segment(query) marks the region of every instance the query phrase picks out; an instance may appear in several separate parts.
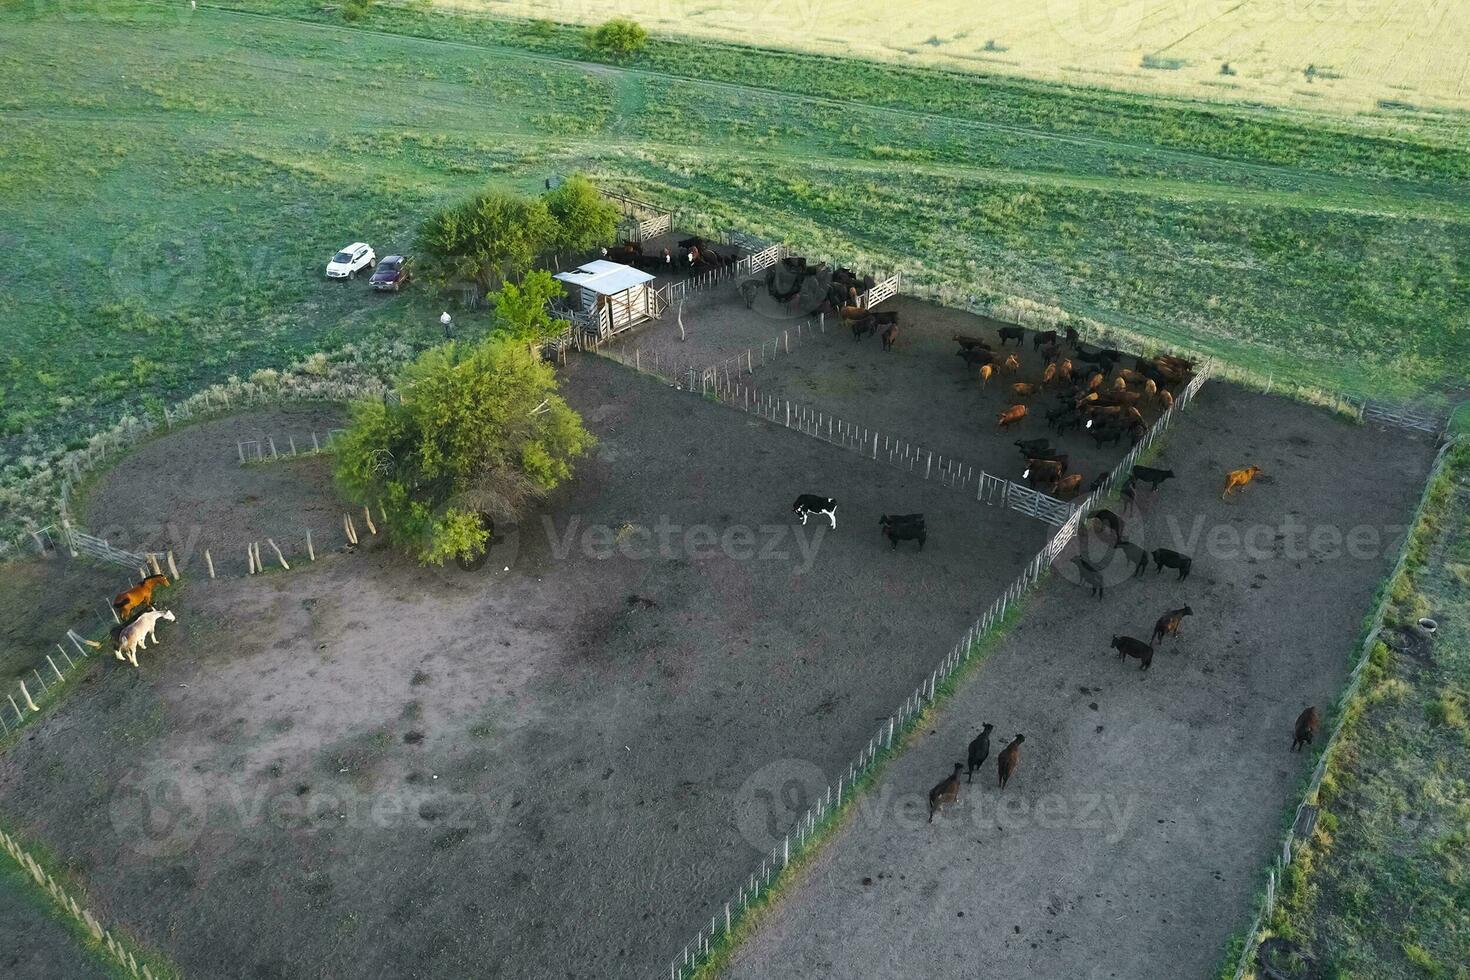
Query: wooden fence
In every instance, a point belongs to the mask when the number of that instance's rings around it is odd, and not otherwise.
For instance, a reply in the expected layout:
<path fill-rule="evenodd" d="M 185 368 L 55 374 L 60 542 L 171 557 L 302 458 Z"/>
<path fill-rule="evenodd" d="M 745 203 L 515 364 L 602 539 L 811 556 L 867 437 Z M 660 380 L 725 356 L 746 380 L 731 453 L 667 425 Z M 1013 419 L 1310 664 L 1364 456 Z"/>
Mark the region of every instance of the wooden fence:
<path fill-rule="evenodd" d="M 299 456 L 317 455 L 332 451 L 334 440 L 347 430 L 341 427 L 328 430 L 322 435 L 315 431 L 303 434 L 302 444 L 298 447 L 293 434 L 287 434 L 279 445 L 272 434 L 266 435 L 264 439 L 237 440 L 237 456 L 240 464 L 295 458 Z M 310 445 L 307 449 L 308 438 Z"/>
<path fill-rule="evenodd" d="M 900 278 L 899 274 L 894 274 L 877 283 L 859 297 L 859 305 L 865 309 L 872 309 L 886 300 L 898 295 L 900 287 Z"/>
<path fill-rule="evenodd" d="M 602 196 L 620 205 L 621 217 L 619 224 L 619 233 L 625 239 L 640 242 L 672 231 L 672 212 L 651 203 L 613 192 L 602 191 Z"/>
<path fill-rule="evenodd" d="M 1443 472 L 1448 456 L 1457 441 L 1449 440 L 1441 445 L 1424 487 L 1393 569 L 1386 580 L 1379 603 L 1370 622 L 1371 626 L 1360 648 L 1348 681 L 1334 708 L 1335 722 L 1296 810 L 1294 819 L 1268 869 L 1265 890 L 1244 942 L 1234 975 L 1235 980 L 1242 980 L 1251 968 L 1251 962 L 1262 939 L 1262 932 L 1275 907 L 1279 881 L 1312 836 L 1318 813 L 1318 795 L 1330 758 L 1338 745 L 1349 708 L 1358 695 L 1364 672 L 1383 627 L 1394 583 L 1404 570 L 1414 530 L 1420 523 L 1433 486 Z"/>
<path fill-rule="evenodd" d="M 1423 411 L 1402 407 L 1393 407 L 1364 399 L 1359 405 L 1359 413 L 1360 419 L 1440 436 L 1444 433 L 1448 420 L 1448 415 L 1437 416 Z"/>
<path fill-rule="evenodd" d="M 28 852 L 24 849 L 16 839 L 0 829 L 0 847 L 6 852 L 61 911 L 68 915 L 85 928 L 104 954 L 130 976 L 144 980 L 153 980 L 154 974 L 146 963 L 140 964 L 131 950 L 110 931 L 106 929 L 92 912 L 83 906 Z"/>

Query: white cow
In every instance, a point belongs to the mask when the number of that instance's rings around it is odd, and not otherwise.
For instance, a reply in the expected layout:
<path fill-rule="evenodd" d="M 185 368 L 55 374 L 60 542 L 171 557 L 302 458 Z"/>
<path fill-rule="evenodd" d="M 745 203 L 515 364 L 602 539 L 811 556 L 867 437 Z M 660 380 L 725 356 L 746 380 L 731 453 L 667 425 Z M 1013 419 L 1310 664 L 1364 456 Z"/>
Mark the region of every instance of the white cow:
<path fill-rule="evenodd" d="M 138 650 L 147 648 L 147 640 L 156 640 L 156 626 L 159 620 L 175 621 L 175 617 L 171 610 L 162 611 L 150 610 L 142 613 L 120 632 L 115 655 L 119 660 L 127 659 L 136 669 L 139 665 L 136 654 Z"/>

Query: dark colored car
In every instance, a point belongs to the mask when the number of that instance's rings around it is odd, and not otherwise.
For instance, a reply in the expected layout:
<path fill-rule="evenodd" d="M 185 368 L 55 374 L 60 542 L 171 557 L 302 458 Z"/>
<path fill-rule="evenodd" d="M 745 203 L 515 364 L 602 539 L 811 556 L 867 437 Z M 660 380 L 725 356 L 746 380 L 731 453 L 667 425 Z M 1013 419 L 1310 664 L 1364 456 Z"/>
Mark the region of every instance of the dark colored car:
<path fill-rule="evenodd" d="M 411 280 L 410 263 L 408 257 L 393 254 L 378 261 L 376 270 L 369 281 L 375 290 L 389 290 L 397 292 Z"/>

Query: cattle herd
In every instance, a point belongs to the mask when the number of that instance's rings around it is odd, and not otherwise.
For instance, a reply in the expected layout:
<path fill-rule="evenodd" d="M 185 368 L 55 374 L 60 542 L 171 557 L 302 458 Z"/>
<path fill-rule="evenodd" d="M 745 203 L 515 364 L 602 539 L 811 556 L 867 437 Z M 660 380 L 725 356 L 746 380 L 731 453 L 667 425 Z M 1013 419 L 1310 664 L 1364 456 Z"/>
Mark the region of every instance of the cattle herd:
<path fill-rule="evenodd" d="M 1086 347 L 1072 328 L 1034 333 L 1030 352 L 1041 357 L 1043 366 L 1040 383 L 1013 383 L 1007 388 L 1013 402 L 1001 410 L 996 422 L 1002 431 L 1031 415 L 1027 402 L 1048 391 L 1053 394 L 1053 406 L 1044 410 L 1049 431 L 1059 437 L 1074 430 L 1092 437 L 1099 446 L 1129 437 L 1135 445 L 1147 431 L 1142 412 L 1147 406 L 1166 410 L 1174 402 L 1174 392 L 1192 377 L 1192 361 L 1169 355 L 1133 358 L 1131 367 L 1122 366 L 1126 356 L 1114 349 Z M 1146 548 L 1125 536 L 1125 517 L 1137 509 L 1140 491 L 1156 496 L 1163 484 L 1177 476 L 1172 469 L 1135 465 L 1119 490 L 1123 516 L 1103 507 L 1088 515 L 1087 528 L 1105 539 L 1107 559 L 1100 562 L 1080 554 L 1071 559 L 1083 586 L 1101 601 L 1106 587 L 1105 569 L 1120 557 L 1132 578 L 1144 575 L 1151 563 L 1157 575 L 1167 568 L 1176 572 L 1177 583 L 1190 578 L 1193 557 L 1168 548 Z M 955 334 L 956 354 L 968 368 L 977 369 L 981 385 L 987 387 L 995 375 L 1018 373 L 1027 333 L 1020 326 L 1001 326 L 993 346 L 986 338 Z M 1033 489 L 1044 489 L 1060 499 L 1072 499 L 1080 492 L 1083 476 L 1069 471 L 1070 458 L 1046 437 L 1015 441 L 1024 463 L 1021 476 Z M 858 307 L 856 286 L 843 281 L 842 291 L 834 287 L 828 296 L 858 341 L 883 328 L 883 351 L 894 350 L 899 314 Z M 1158 616 L 1147 641 L 1126 634 L 1113 634 L 1109 644 L 1120 660 L 1137 659 L 1143 672 L 1150 668 L 1157 645 L 1178 634 L 1192 607 L 1185 603 Z M 986 722 L 968 747 L 966 763 L 955 763 L 952 772 L 928 792 L 929 819 L 959 798 L 962 772 L 968 783 L 989 756 L 992 725 Z M 879 528 L 895 550 L 901 541 L 915 541 L 922 551 L 928 533 L 922 514 L 880 515 Z M 835 499 L 803 493 L 792 507 L 804 524 L 809 515 L 827 516 L 835 530 Z M 1023 734 L 1017 734 L 997 756 L 997 784 L 1002 791 L 1018 767 Z M 1320 723 L 1316 707 L 1307 707 L 1294 724 L 1292 750 L 1311 743 Z M 1222 499 L 1244 490 L 1262 471 L 1254 465 L 1227 472 Z M 764 284 L 783 283 L 784 293 L 772 288 L 775 299 L 799 295 L 801 277 L 771 270 Z M 1105 472 L 1089 483 L 1089 493 L 1100 488 L 1107 479 Z M 787 269 L 805 270 L 804 261 Z"/>
<path fill-rule="evenodd" d="M 626 240 L 614 246 L 601 249 L 602 257 L 609 261 L 632 266 L 647 272 L 658 274 L 679 271 L 705 271 L 727 267 L 738 260 L 732 248 L 717 245 L 699 236 L 678 241 L 679 252 L 675 254 L 667 247 L 656 252 L 645 253 L 640 243 Z"/>

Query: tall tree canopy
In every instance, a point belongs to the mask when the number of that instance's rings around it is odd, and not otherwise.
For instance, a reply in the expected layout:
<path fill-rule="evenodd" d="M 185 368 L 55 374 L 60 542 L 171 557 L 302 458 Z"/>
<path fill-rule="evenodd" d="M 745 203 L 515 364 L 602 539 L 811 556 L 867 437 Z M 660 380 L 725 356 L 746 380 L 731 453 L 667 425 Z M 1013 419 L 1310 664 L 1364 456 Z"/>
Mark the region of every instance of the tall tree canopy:
<path fill-rule="evenodd" d="M 550 243 L 551 251 L 559 253 L 577 253 L 586 252 L 611 243 L 616 233 L 619 211 L 616 205 L 601 194 L 589 179 L 580 174 L 574 174 L 557 187 L 543 195 L 542 199 L 556 223 L 553 239 Z"/>
<path fill-rule="evenodd" d="M 500 191 L 487 191 L 457 206 L 443 208 L 431 214 L 420 228 L 419 243 L 423 255 L 422 272 L 442 287 L 458 281 L 473 282 L 486 292 L 501 281 L 529 269 L 554 237 L 556 223 L 541 199 L 528 199 Z"/>
<path fill-rule="evenodd" d="M 565 288 L 546 270 L 537 270 L 527 274 L 519 285 L 508 281 L 492 296 L 494 328 L 502 337 L 528 343 L 535 343 L 558 335 L 569 329 L 569 322 L 552 318 L 549 308 L 550 301 L 565 295 Z"/>
<path fill-rule="evenodd" d="M 595 443 L 579 417 L 558 394 L 554 370 L 518 341 L 494 336 L 475 345 L 448 343 L 425 352 L 399 378 L 400 402 L 392 404 L 369 400 L 354 405 L 349 427 L 337 447 L 336 476 L 345 493 L 359 503 L 382 508 L 391 539 L 424 564 L 441 564 L 450 558 L 471 561 L 486 552 L 491 533 L 481 514 L 498 521 L 517 519 L 529 503 L 571 477 L 574 461 Z"/>
<path fill-rule="evenodd" d="M 501 283 L 523 275 L 541 259 L 555 253 L 581 253 L 613 241 L 619 210 L 599 194 L 590 180 L 575 174 L 559 186 L 537 198 L 526 198 L 499 190 L 486 191 L 462 203 L 437 210 L 426 219 L 420 229 L 421 275 L 443 288 L 458 283 L 473 283 L 484 293 Z"/>

